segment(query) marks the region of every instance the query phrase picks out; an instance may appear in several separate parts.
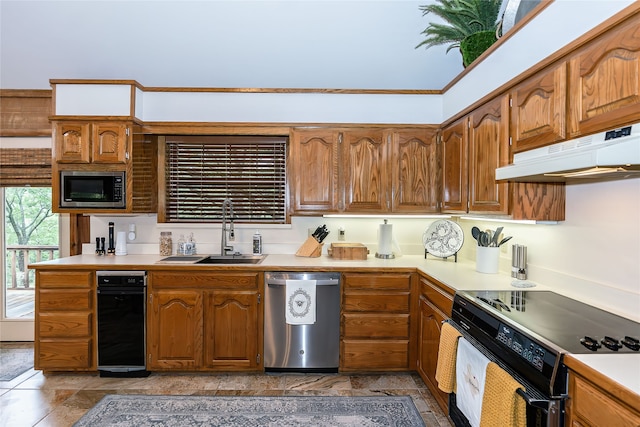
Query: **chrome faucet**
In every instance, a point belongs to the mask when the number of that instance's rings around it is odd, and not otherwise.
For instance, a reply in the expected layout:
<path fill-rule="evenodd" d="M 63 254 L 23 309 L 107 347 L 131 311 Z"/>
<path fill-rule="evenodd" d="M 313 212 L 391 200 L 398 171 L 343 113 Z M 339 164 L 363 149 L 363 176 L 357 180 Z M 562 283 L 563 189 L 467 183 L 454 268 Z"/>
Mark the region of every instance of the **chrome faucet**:
<path fill-rule="evenodd" d="M 227 244 L 227 231 L 229 232 L 229 241 L 235 240 L 235 235 L 233 219 L 234 214 L 232 200 L 228 198 L 223 201 L 222 208 L 222 221 L 221 244 L 221 255 L 227 255 L 233 252 L 234 248 Z M 229 218 L 229 228 L 227 229 L 227 218 Z"/>

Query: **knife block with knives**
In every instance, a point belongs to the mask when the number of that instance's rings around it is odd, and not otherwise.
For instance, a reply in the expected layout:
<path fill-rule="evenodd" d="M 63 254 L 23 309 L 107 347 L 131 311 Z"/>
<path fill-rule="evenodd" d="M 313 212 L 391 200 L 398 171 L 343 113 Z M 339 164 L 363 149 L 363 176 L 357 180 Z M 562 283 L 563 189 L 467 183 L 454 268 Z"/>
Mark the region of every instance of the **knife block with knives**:
<path fill-rule="evenodd" d="M 309 236 L 295 254 L 296 256 L 307 257 L 320 257 L 322 251 L 323 241 L 329 233 L 329 231 L 325 225 L 317 228 L 311 236 Z"/>
<path fill-rule="evenodd" d="M 310 236 L 306 240 L 300 247 L 295 254 L 296 256 L 307 257 L 320 257 L 322 250 L 323 244 L 318 242 L 314 237 Z"/>

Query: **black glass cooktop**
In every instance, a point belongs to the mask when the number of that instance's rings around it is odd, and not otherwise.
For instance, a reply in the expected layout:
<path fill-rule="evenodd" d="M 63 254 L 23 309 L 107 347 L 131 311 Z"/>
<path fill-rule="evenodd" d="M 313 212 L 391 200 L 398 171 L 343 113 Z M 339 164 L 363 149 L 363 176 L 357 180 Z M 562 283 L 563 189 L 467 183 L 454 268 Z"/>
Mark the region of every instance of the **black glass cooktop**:
<path fill-rule="evenodd" d="M 593 353 L 627 353 L 640 351 L 640 323 L 622 317 L 550 291 L 513 290 L 511 291 L 461 291 L 476 300 L 488 312 L 498 313 L 513 322 L 514 326 L 520 326 L 542 337 L 568 352 L 576 354 Z"/>

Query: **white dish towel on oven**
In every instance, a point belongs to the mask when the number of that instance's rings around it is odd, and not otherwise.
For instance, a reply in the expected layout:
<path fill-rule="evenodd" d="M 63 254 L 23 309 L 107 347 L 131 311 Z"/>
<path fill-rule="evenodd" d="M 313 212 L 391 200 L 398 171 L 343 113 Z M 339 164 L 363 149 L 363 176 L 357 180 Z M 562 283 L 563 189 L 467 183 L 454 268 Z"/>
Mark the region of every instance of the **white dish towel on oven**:
<path fill-rule="evenodd" d="M 286 280 L 286 297 L 285 312 L 286 323 L 294 325 L 313 324 L 316 322 L 316 280 Z"/>
<path fill-rule="evenodd" d="M 465 339 L 461 337 L 458 342 L 456 362 L 456 405 L 466 417 L 472 427 L 479 427 L 481 414 L 487 366 L 490 360 L 475 348 Z"/>

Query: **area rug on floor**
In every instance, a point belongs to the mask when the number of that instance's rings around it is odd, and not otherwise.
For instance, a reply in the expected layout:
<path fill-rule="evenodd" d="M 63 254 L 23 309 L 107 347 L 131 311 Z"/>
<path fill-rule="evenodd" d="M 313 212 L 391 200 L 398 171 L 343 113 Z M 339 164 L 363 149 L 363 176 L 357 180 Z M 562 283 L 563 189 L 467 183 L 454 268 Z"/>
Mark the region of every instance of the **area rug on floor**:
<path fill-rule="evenodd" d="M 34 366 L 33 355 L 33 349 L 29 348 L 5 348 L 4 346 L 0 348 L 0 381 L 10 381 L 17 377 Z"/>
<path fill-rule="evenodd" d="M 93 426 L 226 426 L 230 427 L 259 426 L 297 426 L 301 427 L 318 426 L 330 427 L 339 426 L 425 426 L 423 421 L 410 396 L 354 397 L 332 396 L 328 397 L 306 396 L 257 397 L 235 396 L 161 396 L 139 395 L 107 395 L 75 424 L 74 427 Z"/>

